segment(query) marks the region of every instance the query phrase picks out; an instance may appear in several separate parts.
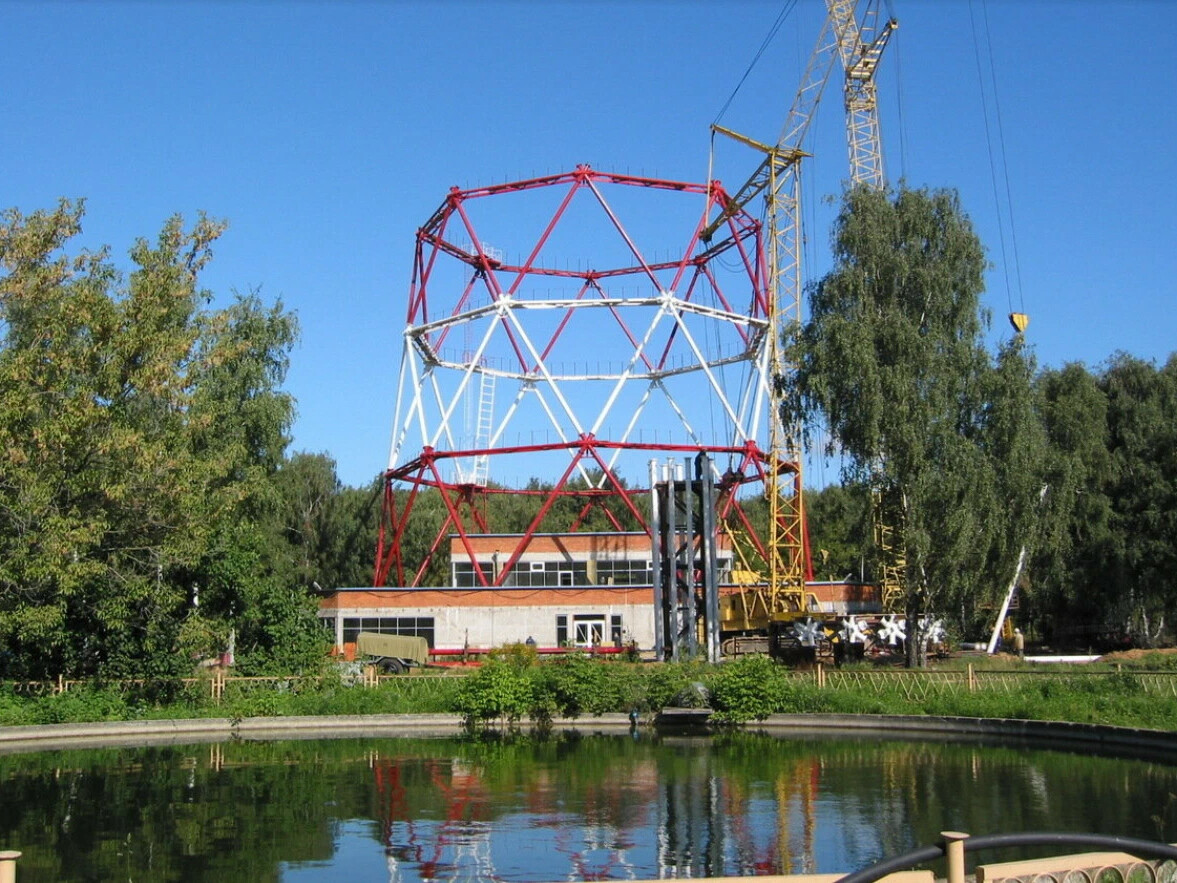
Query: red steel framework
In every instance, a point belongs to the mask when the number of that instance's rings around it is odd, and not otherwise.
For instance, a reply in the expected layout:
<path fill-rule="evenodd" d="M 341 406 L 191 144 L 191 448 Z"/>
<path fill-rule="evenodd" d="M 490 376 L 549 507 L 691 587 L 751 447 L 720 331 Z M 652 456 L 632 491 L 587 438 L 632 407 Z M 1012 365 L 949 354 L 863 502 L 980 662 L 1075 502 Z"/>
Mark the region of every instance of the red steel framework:
<path fill-rule="evenodd" d="M 772 469 L 783 492 L 800 500 L 800 463 L 774 461 L 764 442 L 777 402 L 770 356 L 772 289 L 761 222 L 733 203 L 719 182 L 692 184 L 597 171 L 583 164 L 566 173 L 466 190 L 454 188 L 417 234 L 375 571 L 375 585 L 419 586 L 454 536 L 474 566 L 475 580 L 483 587 L 510 585 L 513 570 L 537 532 L 577 532 L 595 511 L 613 528 L 651 532 L 647 514 L 649 463 L 708 453 L 716 468 L 718 523 L 765 563 L 771 553 L 742 503 L 765 488 Z M 495 524 L 495 496 L 531 497 L 533 516 L 493 570 L 478 562 L 471 536 L 504 530 Z M 406 560 L 406 535 L 427 493 L 441 499 L 441 522 L 415 561 Z M 501 480 L 510 463 L 525 469 L 547 468 L 554 481 Z M 811 575 L 805 536 L 788 536 L 786 553 Z M 539 231 L 513 263 L 500 248 L 508 239 L 517 242 L 529 225 Z M 539 199 L 532 206 L 517 203 L 529 194 Z M 588 266 L 570 266 L 568 251 Z M 643 191 L 657 200 L 634 199 Z"/>

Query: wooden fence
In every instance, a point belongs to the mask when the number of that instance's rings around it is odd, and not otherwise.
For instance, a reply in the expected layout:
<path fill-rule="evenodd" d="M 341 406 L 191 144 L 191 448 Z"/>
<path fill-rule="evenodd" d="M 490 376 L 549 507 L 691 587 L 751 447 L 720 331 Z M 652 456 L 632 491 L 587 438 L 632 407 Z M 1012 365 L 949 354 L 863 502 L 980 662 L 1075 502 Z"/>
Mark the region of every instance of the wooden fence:
<path fill-rule="evenodd" d="M 1052 681 L 1072 685 L 1078 682 L 1092 683 L 1101 681 L 1121 684 L 1127 689 L 1136 689 L 1152 696 L 1177 698 L 1177 672 L 1125 670 L 1115 671 L 993 670 L 985 669 L 977 670 L 970 664 L 964 670 L 848 669 L 832 668 L 819 664 L 812 671 L 795 671 L 791 677 L 811 682 L 822 689 L 855 688 L 865 687 L 899 693 L 909 700 L 919 700 L 931 696 L 981 692 L 1016 693 L 1031 685 L 1038 686 Z"/>
<path fill-rule="evenodd" d="M 1110 681 L 1131 690 L 1162 698 L 1177 698 L 1177 671 L 1122 671 L 978 670 L 969 664 L 964 670 L 844 669 L 819 664 L 812 669 L 791 671 L 788 677 L 828 690 L 867 688 L 880 692 L 897 693 L 912 701 L 935 696 L 983 692 L 1012 693 L 1053 681 L 1069 685 Z M 58 694 L 86 686 L 109 688 L 125 693 L 158 689 L 182 690 L 193 695 L 203 693 L 218 703 L 229 689 L 234 694 L 264 691 L 295 692 L 320 686 L 324 676 L 236 676 L 218 668 L 203 676 L 165 680 L 140 679 L 95 681 L 74 680 L 59 678 L 55 681 L 0 681 L 0 690 L 26 696 Z M 416 674 L 382 675 L 369 665 L 353 678 L 343 678 L 343 682 L 363 688 L 383 687 L 404 692 L 441 688 L 454 678 L 466 676 L 471 670 Z M 327 676 L 339 682 L 339 675 Z"/>

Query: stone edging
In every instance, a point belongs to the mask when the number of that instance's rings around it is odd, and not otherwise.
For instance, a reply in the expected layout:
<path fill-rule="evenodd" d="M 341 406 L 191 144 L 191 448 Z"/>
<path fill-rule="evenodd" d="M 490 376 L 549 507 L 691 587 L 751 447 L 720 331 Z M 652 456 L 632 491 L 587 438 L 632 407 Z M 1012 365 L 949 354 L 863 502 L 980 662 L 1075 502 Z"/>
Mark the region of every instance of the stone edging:
<path fill-rule="evenodd" d="M 1167 756 L 1177 763 L 1177 733 L 1165 731 L 1097 724 L 1017 719 L 998 719 L 940 716 L 849 714 L 775 714 L 750 727 L 818 734 L 831 733 L 902 733 L 995 739 L 1012 737 L 1047 744 L 1053 747 L 1098 747 L 1106 749 L 1128 749 Z"/>
<path fill-rule="evenodd" d="M 463 732 L 461 716 L 444 714 L 374 715 L 148 720 L 0 727 L 0 751 L 50 749 L 103 745 L 214 741 L 235 738 L 253 739 L 367 736 L 448 735 Z M 1098 747 L 1106 750 L 1131 749 L 1177 762 L 1177 734 L 1155 730 L 1065 722 L 932 716 L 825 714 L 774 714 L 762 721 L 746 724 L 744 729 L 812 735 L 883 734 L 934 735 L 981 739 L 1024 739 L 1055 747 Z M 602 716 L 552 720 L 555 728 L 605 732 L 630 729 L 628 715 L 607 714 Z"/>

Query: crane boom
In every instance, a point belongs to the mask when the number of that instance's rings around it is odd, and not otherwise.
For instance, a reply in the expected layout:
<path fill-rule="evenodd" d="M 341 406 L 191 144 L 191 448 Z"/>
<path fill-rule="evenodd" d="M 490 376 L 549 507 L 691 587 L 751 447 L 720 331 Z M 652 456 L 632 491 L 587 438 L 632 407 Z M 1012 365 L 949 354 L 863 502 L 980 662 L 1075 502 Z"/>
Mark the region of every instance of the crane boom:
<path fill-rule="evenodd" d="M 802 500 L 801 447 L 802 429 L 796 417 L 784 415 L 782 387 L 794 381 L 797 365 L 787 364 L 783 336 L 795 334 L 800 325 L 803 282 L 801 270 L 800 159 L 808 155 L 801 149 L 829 76 L 837 50 L 836 35 L 827 16 L 775 147 L 713 124 L 712 129 L 764 154 L 755 171 L 700 234 L 706 242 L 738 211 L 758 197 L 764 197 L 767 322 L 769 333 L 764 336 L 765 356 L 774 380 L 770 402 L 768 451 L 764 488 L 769 507 L 769 534 L 767 546 L 766 582 L 759 597 L 741 596 L 741 602 L 728 608 L 725 618 L 731 627 L 758 628 L 767 624 L 751 611 L 763 611 L 768 617 L 785 612 L 801 612 L 805 605 L 805 581 L 812 577 Z"/>
<path fill-rule="evenodd" d="M 708 242 L 735 214 L 761 195 L 765 201 L 765 230 L 767 317 L 770 333 L 765 335 L 766 359 L 775 380 L 771 401 L 765 492 L 770 509 L 766 584 L 760 597 L 742 596 L 739 604 L 729 605 L 725 617 L 729 628 L 756 628 L 764 624 L 751 611 L 764 611 L 769 619 L 803 611 L 806 605 L 805 581 L 812 577 L 802 499 L 801 448 L 802 429 L 796 416 L 783 413 L 783 390 L 795 380 L 797 366 L 788 361 L 785 340 L 800 328 L 803 283 L 801 264 L 800 160 L 808 155 L 802 147 L 836 57 L 840 58 L 846 75 L 844 91 L 848 125 L 852 182 L 884 186 L 874 73 L 896 22 L 890 20 L 876 37 L 863 41 L 874 32 L 870 10 L 861 27 L 855 17 L 857 0 L 826 0 L 827 16 L 776 144 L 771 146 L 715 124 L 711 129 L 763 154 L 756 170 L 704 227 L 701 237 Z"/>
<path fill-rule="evenodd" d="M 844 72 L 844 91 L 851 182 L 882 188 L 885 184 L 877 105 L 877 91 L 875 75 L 883 53 L 898 23 L 892 17 L 875 33 L 874 21 L 878 17 L 875 3 L 867 3 L 861 26 L 856 17 L 857 0 L 826 0 L 828 21 L 832 26 Z"/>
<path fill-rule="evenodd" d="M 880 189 L 886 187 L 878 113 L 875 77 L 883 52 L 898 23 L 892 18 L 875 34 L 877 8 L 874 0 L 867 1 L 860 25 L 857 15 L 857 0 L 826 0 L 827 15 L 837 39 L 838 52 L 844 72 L 843 88 L 851 184 Z M 899 612 L 906 593 L 905 498 L 900 489 L 884 482 L 881 469 L 876 464 L 870 480 L 872 531 L 876 554 L 876 579 L 883 608 L 890 612 Z"/>

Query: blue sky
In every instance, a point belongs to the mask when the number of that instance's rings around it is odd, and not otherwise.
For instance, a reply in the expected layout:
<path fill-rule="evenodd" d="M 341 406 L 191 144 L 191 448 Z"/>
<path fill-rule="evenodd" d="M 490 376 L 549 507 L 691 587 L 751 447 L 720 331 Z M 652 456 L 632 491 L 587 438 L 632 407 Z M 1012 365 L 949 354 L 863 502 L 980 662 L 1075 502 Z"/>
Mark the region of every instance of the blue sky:
<path fill-rule="evenodd" d="M 302 332 L 286 386 L 300 402 L 293 448 L 333 454 L 345 483 L 363 484 L 385 467 L 415 231 L 439 205 L 449 187 L 482 185 L 566 170 L 578 165 L 698 182 L 708 175 L 710 125 L 741 77 L 784 2 L 382 3 L 7 3 L 0 4 L 8 76 L 0 90 L 0 205 L 32 212 L 65 196 L 87 198 L 83 245 L 109 244 L 120 261 L 136 236 L 153 237 L 168 216 L 204 211 L 231 223 L 204 281 L 218 295 L 255 288 L 298 312 Z M 1033 317 L 1028 336 L 1044 366 L 1080 359 L 1095 367 L 1117 350 L 1163 361 L 1174 348 L 1177 261 L 1172 214 L 1177 195 L 1169 148 L 1177 133 L 1162 66 L 1171 42 L 1172 16 L 1168 3 L 1017 0 L 892 0 L 899 27 L 880 76 L 881 115 L 889 178 L 957 188 L 995 263 L 987 299 L 995 315 L 993 339 L 1004 337 L 1010 299 Z M 820 26 L 822 3 L 801 0 L 723 115 L 722 123 L 765 141 L 775 140 Z M 830 209 L 820 198 L 837 192 L 846 171 L 840 92 L 832 81 L 814 127 L 807 181 L 808 276 L 827 269 Z M 726 146 L 716 151 L 714 173 L 733 190 L 750 171 L 755 158 Z"/>

